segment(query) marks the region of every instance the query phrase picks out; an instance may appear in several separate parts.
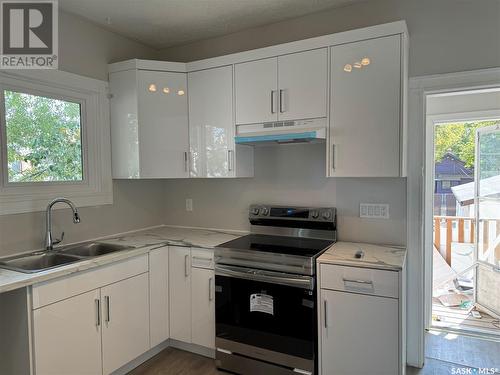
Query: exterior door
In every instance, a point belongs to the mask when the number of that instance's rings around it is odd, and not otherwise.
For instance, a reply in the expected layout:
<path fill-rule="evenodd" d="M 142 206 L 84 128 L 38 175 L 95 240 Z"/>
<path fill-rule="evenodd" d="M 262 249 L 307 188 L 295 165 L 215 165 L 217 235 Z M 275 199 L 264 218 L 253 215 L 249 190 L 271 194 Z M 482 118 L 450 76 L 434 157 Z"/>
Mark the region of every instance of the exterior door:
<path fill-rule="evenodd" d="M 189 94 L 189 128 L 191 165 L 190 169 L 191 177 L 228 177 L 234 173 L 233 161 L 231 160 L 234 155 L 233 95 L 233 70 L 231 65 L 217 68 L 194 72 L 188 74 Z"/>
<path fill-rule="evenodd" d="M 278 94 L 277 89 L 278 71 L 277 58 L 269 58 L 265 59 L 242 63 L 235 65 L 235 100 L 236 124 L 247 124 L 277 121 L 278 117 Z"/>
<path fill-rule="evenodd" d="M 278 94 L 279 98 L 279 120 L 293 120 L 326 117 L 327 113 L 328 67 L 328 52 L 327 48 L 313 50 L 285 55 L 278 57 L 279 76 L 278 78 L 279 90 Z"/>
<path fill-rule="evenodd" d="M 142 178 L 184 178 L 189 176 L 187 155 L 188 151 L 188 113 L 187 88 L 187 78 L 185 73 L 160 72 L 156 71 L 146 71 L 140 70 L 138 74 L 138 112 L 140 169 Z"/>
<path fill-rule="evenodd" d="M 149 349 L 149 314 L 148 273 L 142 274 L 101 288 L 102 316 L 103 325 L 102 334 L 103 374 L 109 374 L 136 358 Z"/>
<path fill-rule="evenodd" d="M 213 270 L 200 268 L 192 268 L 192 343 L 214 349 L 215 345 L 215 274 Z"/>
<path fill-rule="evenodd" d="M 475 302 L 492 315 L 500 318 L 500 125 L 477 129 L 475 168 L 475 198 L 476 220 L 476 235 L 475 257 L 476 261 L 475 288 Z"/>
<path fill-rule="evenodd" d="M 34 310 L 33 327 L 35 365 L 36 375 L 72 374 L 79 375 L 102 374 L 101 355 L 101 325 L 100 290 L 94 290 L 89 292 Z"/>
<path fill-rule="evenodd" d="M 169 296 L 170 316 L 170 338 L 189 343 L 191 342 L 191 270 L 190 247 L 169 246 L 169 278 L 170 292 Z"/>

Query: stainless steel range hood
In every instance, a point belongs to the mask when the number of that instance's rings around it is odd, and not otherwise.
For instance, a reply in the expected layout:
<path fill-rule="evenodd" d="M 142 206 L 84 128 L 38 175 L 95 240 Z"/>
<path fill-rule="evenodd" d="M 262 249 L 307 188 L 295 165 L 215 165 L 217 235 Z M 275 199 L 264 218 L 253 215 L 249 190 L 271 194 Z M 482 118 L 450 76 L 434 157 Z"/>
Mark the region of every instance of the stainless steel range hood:
<path fill-rule="evenodd" d="M 280 121 L 257 124 L 239 125 L 236 128 L 235 144 L 240 144 L 258 146 L 256 145 L 279 144 L 302 143 L 313 143 L 324 142 L 326 138 L 326 118 L 313 119 L 290 121 Z"/>

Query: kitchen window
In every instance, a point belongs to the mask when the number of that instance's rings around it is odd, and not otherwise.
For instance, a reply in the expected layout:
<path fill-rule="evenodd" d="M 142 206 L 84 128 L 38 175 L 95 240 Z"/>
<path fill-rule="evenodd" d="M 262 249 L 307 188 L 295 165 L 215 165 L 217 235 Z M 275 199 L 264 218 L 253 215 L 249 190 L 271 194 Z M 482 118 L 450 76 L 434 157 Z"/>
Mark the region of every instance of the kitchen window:
<path fill-rule="evenodd" d="M 0 73 L 0 214 L 6 214 L 37 211 L 44 210 L 47 202 L 57 196 L 66 196 L 80 206 L 98 205 L 112 203 L 109 127 L 109 116 L 107 90 L 107 82 L 100 81 L 60 71 L 35 71 L 31 72 Z"/>
<path fill-rule="evenodd" d="M 9 89 L 3 89 L 7 159 L 7 183 L 67 181 L 83 181 L 82 134 L 81 111 L 82 103 L 65 99 L 33 94 Z"/>

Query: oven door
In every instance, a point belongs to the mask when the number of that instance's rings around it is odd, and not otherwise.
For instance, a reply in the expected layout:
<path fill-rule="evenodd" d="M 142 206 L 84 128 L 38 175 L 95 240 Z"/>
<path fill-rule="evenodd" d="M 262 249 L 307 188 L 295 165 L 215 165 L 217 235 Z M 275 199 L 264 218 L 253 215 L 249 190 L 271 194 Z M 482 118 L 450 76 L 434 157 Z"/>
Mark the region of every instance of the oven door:
<path fill-rule="evenodd" d="M 288 274 L 223 265 L 216 265 L 215 287 L 216 295 L 216 345 L 218 350 L 236 352 L 241 355 L 291 368 L 298 368 L 313 373 L 316 359 L 316 298 L 313 278 L 308 276 Z"/>

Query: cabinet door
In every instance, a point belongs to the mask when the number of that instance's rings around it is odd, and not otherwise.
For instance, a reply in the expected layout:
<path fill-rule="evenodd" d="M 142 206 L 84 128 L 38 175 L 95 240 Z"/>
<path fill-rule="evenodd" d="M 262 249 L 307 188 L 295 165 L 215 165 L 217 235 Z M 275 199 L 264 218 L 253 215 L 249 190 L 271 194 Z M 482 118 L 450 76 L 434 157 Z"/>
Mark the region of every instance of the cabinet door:
<path fill-rule="evenodd" d="M 331 90 L 329 166 L 330 176 L 377 177 L 391 177 L 400 175 L 401 76 L 400 35 L 380 38 L 331 47 Z M 356 63 L 362 64 L 364 58 L 365 64 L 358 68 Z"/>
<path fill-rule="evenodd" d="M 334 291 L 321 289 L 321 367 L 323 375 L 384 375 L 397 374 L 399 366 L 399 316 L 397 299 Z"/>
<path fill-rule="evenodd" d="M 100 290 L 95 290 L 34 310 L 33 315 L 33 326 L 35 369 L 36 375 L 73 374 L 77 375 L 102 374 L 101 359 L 101 324 L 99 303 L 100 299 Z"/>
<path fill-rule="evenodd" d="M 137 276 L 101 288 L 101 296 L 103 316 L 102 341 L 103 365 L 103 374 L 109 374 L 149 350 L 149 307 L 148 284 L 148 273 L 144 273 Z"/>
<path fill-rule="evenodd" d="M 141 178 L 177 178 L 188 177 L 188 122 L 187 79 L 185 73 L 160 72 L 156 71 L 140 71 L 138 73 L 138 114 L 139 141 Z"/>
<path fill-rule="evenodd" d="M 277 80 L 277 57 L 237 64 L 235 66 L 235 90 L 236 124 L 246 124 L 268 122 L 277 120 L 278 105 Z"/>
<path fill-rule="evenodd" d="M 214 289 L 215 285 L 215 274 L 213 270 L 192 267 L 192 298 L 192 343 L 214 349 L 215 345 L 215 293 Z"/>
<path fill-rule="evenodd" d="M 190 343 L 191 341 L 191 271 L 190 248 L 185 247 L 169 246 L 169 273 L 170 295 L 169 306 L 170 304 L 170 338 Z"/>
<path fill-rule="evenodd" d="M 327 113 L 328 65 L 327 48 L 320 49 L 280 56 L 278 59 L 279 116 L 279 120 L 290 120 L 326 117 Z"/>
<path fill-rule="evenodd" d="M 234 173 L 234 134 L 233 111 L 233 74 L 231 65 L 218 68 L 188 73 L 189 97 L 189 130 L 191 165 L 190 172 L 192 177 L 228 177 Z"/>
<path fill-rule="evenodd" d="M 166 246 L 157 249 L 151 250 L 149 254 L 149 283 L 150 305 L 150 347 L 156 346 L 169 338 L 169 307 L 168 258 L 168 247 Z"/>

